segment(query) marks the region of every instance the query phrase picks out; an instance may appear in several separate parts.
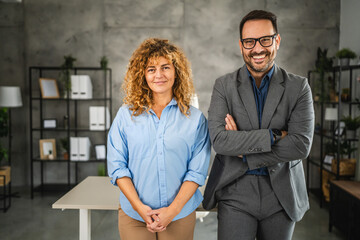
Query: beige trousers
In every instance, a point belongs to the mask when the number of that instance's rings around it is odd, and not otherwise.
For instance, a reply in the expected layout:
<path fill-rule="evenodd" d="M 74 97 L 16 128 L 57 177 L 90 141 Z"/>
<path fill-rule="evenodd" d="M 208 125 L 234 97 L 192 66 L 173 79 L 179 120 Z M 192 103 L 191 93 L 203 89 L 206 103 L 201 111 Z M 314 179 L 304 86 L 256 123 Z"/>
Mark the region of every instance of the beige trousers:
<path fill-rule="evenodd" d="M 168 225 L 165 231 L 157 233 L 152 233 L 147 230 L 145 223 L 134 219 L 126 215 L 122 209 L 119 209 L 118 216 L 118 224 L 120 236 L 120 240 L 193 240 L 194 231 L 196 220 L 196 215 L 195 211 L 190 214 L 186 217 L 172 222 Z"/>

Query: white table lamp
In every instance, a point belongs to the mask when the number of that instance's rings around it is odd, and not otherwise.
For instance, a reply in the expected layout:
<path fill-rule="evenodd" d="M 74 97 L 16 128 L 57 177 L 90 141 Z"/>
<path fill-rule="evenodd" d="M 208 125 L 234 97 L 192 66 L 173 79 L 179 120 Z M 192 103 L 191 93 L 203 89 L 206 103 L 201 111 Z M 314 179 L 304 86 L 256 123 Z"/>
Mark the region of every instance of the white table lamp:
<path fill-rule="evenodd" d="M 0 89 L 0 107 L 7 107 L 9 108 L 20 107 L 23 105 L 21 96 L 20 87 L 12 86 L 1 86 Z"/>

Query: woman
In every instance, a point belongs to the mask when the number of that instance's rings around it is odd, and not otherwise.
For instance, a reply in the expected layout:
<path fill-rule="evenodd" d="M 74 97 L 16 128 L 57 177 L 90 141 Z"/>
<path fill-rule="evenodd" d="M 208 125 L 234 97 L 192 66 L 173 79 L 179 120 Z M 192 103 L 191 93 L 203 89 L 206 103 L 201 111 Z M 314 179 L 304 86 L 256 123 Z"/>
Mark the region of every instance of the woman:
<path fill-rule="evenodd" d="M 165 40 L 152 38 L 144 41 L 135 51 L 131 57 L 123 86 L 126 94 L 123 105 L 118 111 L 108 135 L 108 172 L 112 183 L 120 187 L 119 232 L 122 240 L 133 239 L 192 239 L 195 225 L 195 210 L 202 201 L 202 195 L 197 188 L 205 183 L 210 155 L 210 144 L 207 124 L 207 120 L 200 111 L 190 105 L 190 100 L 193 94 L 194 90 L 189 63 L 182 51 L 176 46 Z"/>

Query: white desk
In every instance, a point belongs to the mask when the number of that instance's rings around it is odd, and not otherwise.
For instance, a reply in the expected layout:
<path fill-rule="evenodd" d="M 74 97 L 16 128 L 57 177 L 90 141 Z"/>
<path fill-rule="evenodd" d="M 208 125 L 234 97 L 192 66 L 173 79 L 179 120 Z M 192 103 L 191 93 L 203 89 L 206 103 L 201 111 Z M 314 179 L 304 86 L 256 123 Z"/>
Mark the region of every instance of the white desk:
<path fill-rule="evenodd" d="M 53 204 L 51 208 L 58 209 L 79 209 L 80 222 L 79 231 L 79 240 L 91 240 L 91 210 L 118 210 L 119 206 L 119 198 L 120 192 L 119 188 L 111 184 L 109 177 L 102 177 L 92 176 L 88 177 L 76 186 Z"/>
<path fill-rule="evenodd" d="M 110 183 L 110 177 L 89 176 L 53 204 L 51 208 L 64 210 L 67 209 L 79 209 L 79 219 L 80 223 L 79 228 L 79 240 L 91 240 L 91 210 L 118 210 L 119 206 L 119 201 L 120 189 Z M 202 218 L 210 214 L 200 206 L 196 211 L 197 219 L 198 217 L 202 223 Z M 204 186 L 199 189 L 203 190 Z M 212 210 L 216 212 L 216 209 Z"/>

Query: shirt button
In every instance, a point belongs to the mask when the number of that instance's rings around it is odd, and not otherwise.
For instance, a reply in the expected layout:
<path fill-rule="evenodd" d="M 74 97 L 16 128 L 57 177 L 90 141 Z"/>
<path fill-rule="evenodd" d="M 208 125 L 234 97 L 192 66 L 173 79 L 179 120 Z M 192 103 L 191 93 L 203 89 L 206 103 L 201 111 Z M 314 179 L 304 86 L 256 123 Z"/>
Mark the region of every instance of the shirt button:
<path fill-rule="evenodd" d="M 159 155 L 162 155 L 162 152 L 160 152 Z"/>

